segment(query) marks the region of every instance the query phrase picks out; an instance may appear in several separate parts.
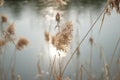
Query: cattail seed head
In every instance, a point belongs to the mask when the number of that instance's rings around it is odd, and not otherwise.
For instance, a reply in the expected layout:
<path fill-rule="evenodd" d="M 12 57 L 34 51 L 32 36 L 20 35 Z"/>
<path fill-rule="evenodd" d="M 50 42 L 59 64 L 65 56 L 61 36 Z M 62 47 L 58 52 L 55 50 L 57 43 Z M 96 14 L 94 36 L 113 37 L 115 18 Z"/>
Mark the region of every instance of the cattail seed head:
<path fill-rule="evenodd" d="M 29 42 L 26 38 L 20 38 L 17 43 L 16 46 L 17 49 L 20 50 L 23 48 L 25 47 L 23 46 L 27 46 Z"/>
<path fill-rule="evenodd" d="M 7 17 L 3 15 L 1 17 L 1 21 L 3 22 L 7 22 Z"/>
<path fill-rule="evenodd" d="M 108 0 L 108 7 L 112 8 L 111 9 L 115 8 L 117 13 L 120 13 L 120 6 L 119 8 L 120 4 L 120 0 Z"/>
<path fill-rule="evenodd" d="M 7 29 L 7 31 L 10 35 L 14 35 L 15 33 L 15 28 L 13 23 L 9 25 Z"/>
<path fill-rule="evenodd" d="M 6 42 L 4 40 L 0 39 L 0 47 L 4 46 Z"/>
<path fill-rule="evenodd" d="M 59 24 L 60 20 L 60 14 L 58 12 L 56 15 L 56 20 Z"/>

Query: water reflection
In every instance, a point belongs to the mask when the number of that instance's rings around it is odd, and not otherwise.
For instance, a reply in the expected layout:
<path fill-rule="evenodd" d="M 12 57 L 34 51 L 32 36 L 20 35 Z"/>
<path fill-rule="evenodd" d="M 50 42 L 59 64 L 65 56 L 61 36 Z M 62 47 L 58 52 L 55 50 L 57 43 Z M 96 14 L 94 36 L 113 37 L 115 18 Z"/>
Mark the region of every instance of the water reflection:
<path fill-rule="evenodd" d="M 12 14 L 16 16 L 16 17 L 20 17 L 19 16 L 25 7 L 27 7 L 31 9 L 37 13 L 38 14 L 40 14 L 43 9 L 47 7 L 53 7 L 60 10 L 66 10 L 64 11 L 71 9 L 71 7 L 76 7 L 77 10 L 84 8 L 88 8 L 91 7 L 95 10 L 100 9 L 103 4 L 105 1 L 106 0 L 97 0 L 99 1 L 93 0 L 88 0 L 90 1 L 86 0 L 69 0 L 67 3 L 67 5 L 63 5 L 55 6 L 57 5 L 55 1 L 58 1 L 56 0 L 34 0 L 36 1 L 32 0 L 12 0 L 14 1 L 10 0 L 6 0 L 5 3 L 4 7 L 11 9 Z"/>
<path fill-rule="evenodd" d="M 28 80 L 38 79 L 39 75 L 37 75 L 37 71 L 36 64 L 38 60 L 38 56 L 40 56 L 40 63 L 43 75 L 44 74 L 45 74 L 44 79 L 46 80 L 46 76 L 50 75 L 49 74 L 48 72 L 49 62 L 48 49 L 47 44 L 44 39 L 44 31 L 49 30 L 49 27 L 52 35 L 55 31 L 54 27 L 56 26 L 55 17 L 56 13 L 60 11 L 61 17 L 61 24 L 66 21 L 68 20 L 72 21 L 74 26 L 72 47 L 70 49 L 73 53 L 74 48 L 76 47 L 78 43 L 83 37 L 88 30 L 91 23 L 95 20 L 96 16 L 101 10 L 104 4 L 105 0 L 68 0 L 68 1 L 67 5 L 62 5 L 56 6 L 56 5 L 53 0 L 5 0 L 5 4 L 4 6 L 0 8 L 0 13 L 7 15 L 10 20 L 13 21 L 15 20 L 16 31 L 17 35 L 18 36 L 22 35 L 27 37 L 30 41 L 30 45 L 26 49 L 21 52 L 17 52 L 17 73 L 21 75 L 23 79 Z M 107 59 L 109 62 L 109 57 L 111 57 L 113 50 L 113 46 L 120 35 L 119 21 L 120 21 L 119 15 L 117 15 L 113 10 L 113 15 L 111 15 L 109 19 L 107 15 L 104 26 L 104 28 L 99 36 L 98 33 L 100 20 L 96 25 L 95 29 L 93 29 L 93 31 L 92 35 L 94 36 L 94 40 L 96 44 L 100 44 L 104 47 Z M 80 60 L 79 63 L 85 65 L 88 70 L 89 62 L 90 50 L 89 39 L 87 39 L 91 36 L 89 35 L 80 48 L 80 56 L 78 60 Z M 94 69 L 93 73 L 96 78 L 100 78 L 100 80 L 101 80 L 103 74 L 101 73 L 104 73 L 102 69 L 104 69 L 102 60 L 98 60 L 99 58 L 99 51 L 95 46 L 94 48 L 93 57 L 93 61 Z M 76 71 L 75 67 L 76 63 L 76 58 L 75 56 L 72 60 L 65 73 L 65 76 L 68 76 L 73 80 L 76 75 Z M 84 73 L 84 80 L 88 79 L 85 76 L 86 74 Z M 116 65 L 111 68 L 115 69 Z M 114 72 L 117 70 L 113 70 L 110 72 Z M 68 57 L 72 54 L 70 54 L 66 56 Z M 7 59 L 5 63 L 9 62 Z M 21 68 L 21 64 L 22 66 L 24 68 Z"/>

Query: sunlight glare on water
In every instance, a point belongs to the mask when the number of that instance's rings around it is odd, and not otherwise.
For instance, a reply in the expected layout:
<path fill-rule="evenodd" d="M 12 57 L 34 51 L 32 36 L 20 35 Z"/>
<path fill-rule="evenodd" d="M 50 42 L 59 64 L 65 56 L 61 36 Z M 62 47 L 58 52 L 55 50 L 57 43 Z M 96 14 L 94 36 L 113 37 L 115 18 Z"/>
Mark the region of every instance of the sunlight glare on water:
<path fill-rule="evenodd" d="M 53 58 L 56 56 L 58 59 L 60 55 L 61 59 L 62 58 L 66 56 L 67 53 L 61 50 L 57 50 L 56 47 L 55 47 L 51 44 L 49 44 L 50 55 L 52 59 Z"/>

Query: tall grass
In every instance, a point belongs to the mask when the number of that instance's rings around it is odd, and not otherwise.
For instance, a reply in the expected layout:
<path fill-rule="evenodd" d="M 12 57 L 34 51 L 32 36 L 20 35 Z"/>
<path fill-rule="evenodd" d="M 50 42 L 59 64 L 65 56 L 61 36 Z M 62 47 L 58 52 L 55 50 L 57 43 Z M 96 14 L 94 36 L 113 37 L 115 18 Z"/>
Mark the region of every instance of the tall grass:
<path fill-rule="evenodd" d="M 17 78 L 15 71 L 16 73 L 15 69 L 16 71 L 16 58 L 17 60 L 16 56 L 16 52 L 19 50 L 21 50 L 25 47 L 24 46 L 28 45 L 29 42 L 26 38 L 22 37 L 17 40 L 16 34 L 15 31 L 15 25 L 14 23 L 10 23 L 8 18 L 4 15 L 0 15 L 1 22 L 0 23 L 0 80 L 8 80 L 9 72 L 10 70 L 11 72 L 11 80 L 16 80 L 16 76 Z M 7 52 L 7 48 L 8 44 L 12 44 L 14 45 L 13 47 L 15 48 L 15 52 L 13 49 L 13 54 L 10 55 L 14 55 L 11 57 L 11 59 L 7 70 L 5 67 L 6 64 L 5 63 L 6 57 L 5 57 L 7 53 L 5 52 Z M 5 28 L 4 24 L 8 24 L 6 28 Z M 18 76 L 18 79 L 20 80 L 20 76 Z M 0 4 L 1 2 L 1 0 L 0 0 Z"/>
<path fill-rule="evenodd" d="M 46 31 L 44 32 L 45 40 L 46 42 L 54 47 L 57 53 L 54 55 L 53 60 L 50 57 L 50 64 L 48 80 L 71 80 L 69 76 L 64 76 L 64 74 L 68 66 L 76 53 L 77 55 L 76 60 L 79 61 L 78 56 L 80 56 L 80 47 L 87 37 L 92 30 L 95 26 L 95 25 L 101 17 L 103 15 L 100 26 L 99 33 L 101 32 L 104 20 L 105 20 L 105 15 L 111 13 L 113 8 L 115 8 L 116 12 L 119 13 L 120 13 L 120 7 L 119 9 L 120 0 L 108 0 L 105 5 L 103 9 L 97 17 L 92 25 L 90 25 L 90 27 L 81 41 L 78 41 L 78 44 L 76 48 L 71 52 L 69 53 L 71 54 L 67 61 L 64 61 L 64 57 L 66 57 L 70 49 L 70 45 L 73 38 L 73 33 L 71 32 L 75 31 L 73 29 L 74 25 L 73 25 L 72 21 L 66 21 L 65 23 L 61 24 L 60 25 L 61 17 L 58 11 L 55 17 L 57 24 L 55 27 L 55 30 L 57 26 L 58 27 L 58 31 L 56 31 L 54 35 L 51 35 L 49 31 L 48 32 Z M 22 76 L 17 74 L 16 73 L 16 62 L 17 56 L 16 58 L 17 51 L 21 51 L 24 47 L 28 45 L 29 41 L 26 38 L 22 37 L 20 37 L 17 41 L 17 37 L 15 31 L 15 23 L 11 23 L 7 22 L 10 20 L 4 15 L 1 15 L 0 18 L 1 18 L 0 27 L 0 80 L 8 80 L 9 73 L 11 76 L 11 80 L 22 80 Z M 93 36 L 91 36 L 89 40 L 91 47 L 90 53 L 90 57 L 89 68 L 86 68 L 86 65 L 80 64 L 80 62 L 76 62 L 77 65 L 76 70 L 76 77 L 73 79 L 80 80 L 84 80 L 84 74 L 87 80 L 98 80 L 95 78 L 94 77 L 92 72 L 93 68 L 93 63 L 92 65 L 93 59 L 93 49 L 94 43 Z M 103 50 L 102 46 L 99 46 L 100 50 L 100 53 L 103 60 L 104 74 L 103 72 L 104 78 L 103 76 L 104 80 L 112 80 L 111 75 L 110 70 L 111 72 L 111 66 L 114 59 L 114 56 L 117 51 L 117 49 L 119 45 L 120 37 L 118 41 L 119 42 L 117 42 L 112 56 L 110 60 L 110 64 L 108 64 L 108 62 L 106 59 L 104 52 L 103 53 L 104 49 Z M 8 69 L 4 68 L 5 64 L 4 60 L 7 58 L 3 57 L 6 53 L 5 51 L 7 48 L 7 44 L 13 44 L 15 49 L 15 50 L 12 55 L 13 55 L 9 64 Z M 40 61 L 39 59 L 37 63 L 37 68 L 39 79 L 40 80 L 44 80 L 44 75 L 41 70 L 41 66 Z M 4 23 L 8 23 L 8 26 L 5 30 L 3 26 Z M 120 55 L 119 55 L 116 61 L 117 64 L 119 64 Z M 119 76 L 115 75 L 115 80 L 119 80 L 120 78 Z M 0 0 L 0 6 L 3 5 L 4 1 L 2 0 Z M 51 49 L 49 46 L 48 52 L 50 48 Z M 11 71 L 11 73 L 8 72 Z M 120 73 L 117 74 L 120 75 Z M 50 55 L 49 53 L 48 55 Z"/>

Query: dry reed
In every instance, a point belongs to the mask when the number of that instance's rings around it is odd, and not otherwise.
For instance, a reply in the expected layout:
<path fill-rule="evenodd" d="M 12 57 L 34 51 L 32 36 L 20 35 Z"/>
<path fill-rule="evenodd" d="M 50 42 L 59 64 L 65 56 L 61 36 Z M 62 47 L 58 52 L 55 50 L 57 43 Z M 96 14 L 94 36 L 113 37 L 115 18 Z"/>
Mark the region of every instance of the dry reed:
<path fill-rule="evenodd" d="M 114 7 L 115 8 L 117 13 L 120 13 L 120 9 L 119 5 L 120 7 L 119 3 L 120 5 L 120 0 L 107 0 L 107 4 L 106 9 L 103 15 L 100 28 L 99 31 L 100 34 L 102 27 L 105 17 L 105 13 L 106 14 L 110 15 L 111 13 L 111 9 L 112 11 Z"/>
<path fill-rule="evenodd" d="M 83 80 L 83 65 L 81 65 L 80 70 L 80 80 Z"/>
<path fill-rule="evenodd" d="M 39 59 L 37 63 L 37 67 L 39 78 L 41 80 L 42 80 L 43 75 L 41 71 L 40 65 L 40 61 Z"/>
<path fill-rule="evenodd" d="M 107 4 L 108 5 L 107 3 L 99 15 L 96 19 L 94 23 L 92 24 L 90 28 L 87 32 L 85 36 L 83 38 L 79 43 L 78 45 L 73 52 L 71 56 L 67 62 L 63 70 L 62 74 L 64 74 L 64 72 L 66 69 L 69 63 L 76 52 L 79 47 L 83 42 L 86 38 L 90 32 L 94 27 L 94 26 L 97 22 L 106 9 Z"/>
<path fill-rule="evenodd" d="M 108 7 L 110 7 L 111 11 L 114 7 L 115 8 L 117 13 L 120 13 L 120 9 L 119 4 L 120 4 L 120 0 L 108 0 Z"/>
<path fill-rule="evenodd" d="M 113 54 L 111 58 L 110 62 L 109 66 L 110 64 L 110 69 L 113 61 L 113 59 L 115 54 L 117 50 L 120 40 L 120 38 L 119 38 L 115 46 Z"/>
<path fill-rule="evenodd" d="M 15 28 L 13 23 L 9 25 L 7 29 L 7 31 L 10 35 L 14 35 L 15 33 Z"/>
<path fill-rule="evenodd" d="M 1 20 L 1 24 L 0 28 L 1 28 L 0 30 L 1 34 L 0 39 L 0 49 L 2 52 L 3 54 L 4 52 L 3 56 L 3 60 L 2 61 L 4 62 L 1 62 L 1 57 L 0 60 L 0 65 L 4 66 L 2 67 L 0 66 L 1 67 L 0 70 L 0 80 L 7 80 L 8 78 L 9 70 L 10 68 L 11 70 L 11 74 L 10 72 L 11 78 L 11 80 L 16 80 L 15 68 L 16 60 L 16 48 L 20 50 L 25 46 L 28 44 L 28 40 L 24 38 L 20 38 L 17 43 L 16 45 L 15 42 L 15 37 L 16 39 L 15 32 L 15 27 L 13 23 L 9 23 L 8 20 L 8 18 L 6 16 L 2 15 L 1 17 L 0 15 Z M 6 72 L 4 71 L 6 71 L 4 67 L 5 57 L 6 55 L 5 54 L 7 50 L 6 48 L 7 48 L 7 45 L 5 45 L 9 43 L 7 42 L 12 42 L 15 47 L 15 52 L 13 52 L 13 56 L 12 57 L 9 65 L 8 66 L 8 71 Z M 7 28 L 3 30 L 3 24 L 5 23 L 9 24 Z M 0 0 L 0 7 L 4 2 L 4 0 Z M 18 75 L 17 80 L 21 80 L 21 76 Z M 3 47 L 4 45 L 5 47 Z"/>
<path fill-rule="evenodd" d="M 45 32 L 45 39 L 47 42 L 50 41 L 50 36 L 51 38 L 52 44 L 59 50 L 61 50 L 67 52 L 69 44 L 70 44 L 72 37 L 72 33 L 73 27 L 71 23 L 72 22 L 68 22 L 61 28 L 61 32 L 60 30 L 56 35 L 51 37 L 49 33 L 47 32 Z M 82 40 L 78 45 L 76 49 L 74 51 L 72 55 L 65 66 L 65 68 L 64 68 L 62 73 L 59 74 L 63 74 L 68 64 L 77 50 L 79 49 L 79 47 L 87 36 L 91 30 L 94 26 L 97 21 L 103 12 L 98 17 L 95 22 L 91 27 L 85 36 Z M 23 38 L 20 38 L 17 43 L 16 46 L 17 49 L 20 50 L 29 43 L 27 39 Z M 109 0 L 109 4 L 111 8 L 115 7 L 117 12 L 119 12 L 120 10 L 118 6 L 119 6 L 120 0 L 114 0 L 114 3 L 113 0 Z M 109 67 L 106 63 L 105 66 L 105 80 L 109 80 Z M 12 24 L 8 27 L 7 32 L 12 35 L 15 34 L 14 26 Z M 82 80 L 83 69 L 87 70 L 82 66 L 84 65 L 81 65 L 80 70 L 80 80 Z M 11 72 L 12 80 L 15 80 L 15 75 L 14 70 L 13 68 Z M 40 66 L 39 63 L 37 63 L 38 71 L 39 74 L 41 74 Z M 0 47 L 4 45 L 6 44 L 1 40 L 0 41 Z M 59 15 L 57 16 L 56 14 L 56 21 L 59 22 L 60 22 Z M 103 16 L 101 25 L 100 30 L 101 32 L 102 25 L 104 20 L 104 16 Z M 93 45 L 93 40 L 94 39 L 90 38 L 90 44 Z M 21 76 L 19 75 L 18 74 L 17 80 L 21 80 Z M 57 80 L 61 80 L 61 76 L 59 76 L 58 75 Z M 110 13 L 110 11 L 107 7 L 106 9 L 107 10 L 105 11 Z M 7 22 L 7 20 L 3 19 L 2 18 L 2 22 Z M 68 78 L 64 79 L 66 80 L 70 80 L 69 76 Z M 54 61 L 52 67 L 53 68 L 54 66 Z M 116 52 L 116 47 L 115 50 Z M 89 73 L 88 74 L 91 76 Z M 1 1 L 3 0 L 0 0 Z M 114 57 L 114 54 L 113 55 Z M 51 70 L 52 72 L 52 69 Z"/>
<path fill-rule="evenodd" d="M 56 20 L 58 24 L 60 21 L 60 14 L 58 12 L 56 15 Z"/>
<path fill-rule="evenodd" d="M 15 80 L 15 72 L 13 67 L 11 70 L 11 80 Z"/>
<path fill-rule="evenodd" d="M 105 80 L 110 80 L 109 76 L 110 72 L 109 74 L 109 68 L 108 64 L 105 64 Z"/>
<path fill-rule="evenodd" d="M 68 22 L 70 21 L 66 22 L 61 28 L 61 32 L 60 30 L 58 33 L 57 32 L 55 36 L 52 36 L 47 32 L 44 33 L 45 37 L 45 40 L 48 41 L 46 42 L 51 41 L 52 45 L 56 47 L 58 49 L 56 50 L 61 50 L 67 52 L 68 50 L 68 48 L 72 39 L 72 31 L 73 29 L 72 22 Z"/>
<path fill-rule="evenodd" d="M 105 14 L 104 12 L 102 19 L 99 31 L 99 34 L 101 32 L 103 24 L 105 18 Z M 108 10 L 107 8 L 106 10 Z"/>
<path fill-rule="evenodd" d="M 29 42 L 26 38 L 21 37 L 18 41 L 16 45 L 16 48 L 19 50 L 23 49 L 25 45 L 26 46 L 27 46 Z"/>
<path fill-rule="evenodd" d="M 51 78 L 51 74 L 52 75 L 54 67 L 56 60 L 56 56 L 55 54 L 53 62 L 51 66 L 50 73 L 48 80 L 52 79 Z"/>
<path fill-rule="evenodd" d="M 45 39 L 48 43 L 50 40 L 50 36 L 48 32 L 46 32 L 44 33 Z"/>
<path fill-rule="evenodd" d="M 6 44 L 5 40 L 1 39 L 0 40 L 0 47 L 4 46 Z"/>
<path fill-rule="evenodd" d="M 3 22 L 7 22 L 7 20 L 8 20 L 6 16 L 2 15 L 1 18 L 2 23 Z"/>
<path fill-rule="evenodd" d="M 57 24 L 55 28 L 57 28 L 57 26 L 60 32 L 60 25 L 59 27 L 60 22 L 60 14 L 58 12 L 56 15 L 56 20 Z"/>
<path fill-rule="evenodd" d="M 56 34 L 56 35 L 52 37 L 52 43 L 58 50 L 62 50 L 66 52 L 67 52 L 69 44 L 70 44 L 72 38 L 72 34 L 73 26 L 71 22 L 67 22 L 61 27 L 61 31 Z"/>

